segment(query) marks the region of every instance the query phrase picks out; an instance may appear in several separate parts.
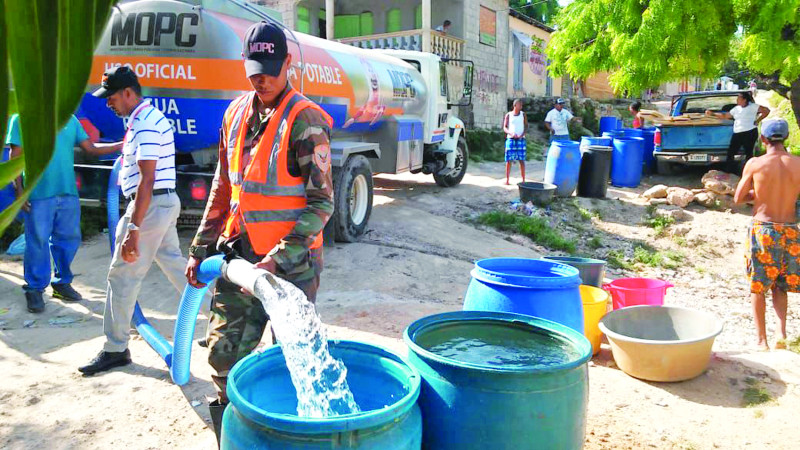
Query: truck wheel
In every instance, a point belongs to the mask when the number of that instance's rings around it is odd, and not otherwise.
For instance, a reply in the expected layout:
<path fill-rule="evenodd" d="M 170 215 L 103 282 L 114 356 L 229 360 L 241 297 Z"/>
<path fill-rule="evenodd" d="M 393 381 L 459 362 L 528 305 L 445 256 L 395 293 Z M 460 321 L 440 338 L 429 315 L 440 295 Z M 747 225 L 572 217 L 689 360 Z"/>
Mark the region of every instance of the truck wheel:
<path fill-rule="evenodd" d="M 466 139 L 462 136 L 460 136 L 457 144 L 456 153 L 455 168 L 454 175 L 439 175 L 435 173 L 433 175 L 435 181 L 439 186 L 446 187 L 452 187 L 458 185 L 462 180 L 467 170 L 469 153 Z"/>
<path fill-rule="evenodd" d="M 659 159 L 656 163 L 657 165 L 657 173 L 663 175 L 674 175 L 675 171 L 673 163 L 668 161 L 664 161 Z"/>
<path fill-rule="evenodd" d="M 335 209 L 333 218 L 336 240 L 340 242 L 355 242 L 365 232 L 371 212 L 373 197 L 373 184 L 371 167 L 367 158 L 362 155 L 355 155 L 348 158 L 344 166 L 339 170 L 334 183 L 334 203 Z"/>

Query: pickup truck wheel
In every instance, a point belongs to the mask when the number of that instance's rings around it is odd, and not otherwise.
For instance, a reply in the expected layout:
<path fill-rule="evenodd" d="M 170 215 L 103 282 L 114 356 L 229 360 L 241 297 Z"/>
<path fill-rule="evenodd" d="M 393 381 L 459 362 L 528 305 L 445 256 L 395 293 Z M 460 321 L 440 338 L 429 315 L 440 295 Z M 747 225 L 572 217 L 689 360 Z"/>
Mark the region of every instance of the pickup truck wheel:
<path fill-rule="evenodd" d="M 675 173 L 674 164 L 668 161 L 664 161 L 659 159 L 656 163 L 657 167 L 657 173 L 663 175 L 672 175 Z"/>
<path fill-rule="evenodd" d="M 458 185 L 462 180 L 467 170 L 469 153 L 467 143 L 465 138 L 461 136 L 458 141 L 456 151 L 455 169 L 452 175 L 439 175 L 435 173 L 433 175 L 435 181 L 439 186 L 446 187 L 452 187 Z"/>
<path fill-rule="evenodd" d="M 334 203 L 335 209 L 333 218 L 336 240 L 340 242 L 356 242 L 365 231 L 371 214 L 373 195 L 373 184 L 371 167 L 367 158 L 361 155 L 354 155 L 347 160 L 343 168 L 339 170 L 335 177 L 334 186 Z"/>

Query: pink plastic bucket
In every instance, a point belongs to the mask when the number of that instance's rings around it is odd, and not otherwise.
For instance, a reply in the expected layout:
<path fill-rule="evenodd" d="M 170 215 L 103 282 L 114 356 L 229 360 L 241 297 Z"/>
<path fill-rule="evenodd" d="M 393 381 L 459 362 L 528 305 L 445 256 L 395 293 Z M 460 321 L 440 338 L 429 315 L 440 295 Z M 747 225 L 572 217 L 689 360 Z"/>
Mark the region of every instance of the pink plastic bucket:
<path fill-rule="evenodd" d="M 604 285 L 603 288 L 611 294 L 613 307 L 614 310 L 630 306 L 644 305 L 661 306 L 663 305 L 667 288 L 674 287 L 672 283 L 662 280 L 645 278 L 625 278 L 615 280 L 610 283 Z"/>

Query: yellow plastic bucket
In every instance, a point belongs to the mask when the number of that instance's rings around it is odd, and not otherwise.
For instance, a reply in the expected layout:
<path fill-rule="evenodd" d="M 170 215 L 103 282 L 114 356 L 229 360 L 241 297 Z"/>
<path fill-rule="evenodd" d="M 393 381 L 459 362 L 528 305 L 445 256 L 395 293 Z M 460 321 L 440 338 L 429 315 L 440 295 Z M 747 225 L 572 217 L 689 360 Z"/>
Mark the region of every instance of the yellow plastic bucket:
<path fill-rule="evenodd" d="M 606 291 L 596 287 L 585 285 L 580 285 L 580 293 L 583 305 L 584 317 L 584 334 L 591 343 L 594 356 L 600 351 L 602 333 L 598 326 L 599 322 L 606 313 L 608 304 L 610 297 Z"/>

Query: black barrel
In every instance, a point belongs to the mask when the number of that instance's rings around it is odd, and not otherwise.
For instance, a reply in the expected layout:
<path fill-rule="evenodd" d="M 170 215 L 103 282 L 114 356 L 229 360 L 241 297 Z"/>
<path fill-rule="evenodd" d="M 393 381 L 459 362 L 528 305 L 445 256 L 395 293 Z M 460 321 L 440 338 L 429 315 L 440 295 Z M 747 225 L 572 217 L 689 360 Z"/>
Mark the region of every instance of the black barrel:
<path fill-rule="evenodd" d="M 603 198 L 606 196 L 608 182 L 611 168 L 612 148 L 605 146 L 588 146 L 583 152 L 579 175 L 579 179 L 577 189 L 577 195 L 582 197 Z"/>

